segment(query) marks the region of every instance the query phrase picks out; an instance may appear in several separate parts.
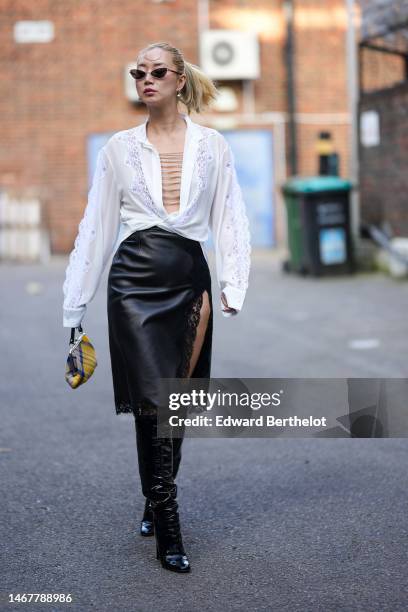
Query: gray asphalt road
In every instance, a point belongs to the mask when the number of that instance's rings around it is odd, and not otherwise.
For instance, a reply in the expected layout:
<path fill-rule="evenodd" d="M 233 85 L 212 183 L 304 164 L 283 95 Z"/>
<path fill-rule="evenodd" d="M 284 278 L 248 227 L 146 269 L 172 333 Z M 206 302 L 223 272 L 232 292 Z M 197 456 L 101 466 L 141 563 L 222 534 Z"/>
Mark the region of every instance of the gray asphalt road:
<path fill-rule="evenodd" d="M 156 611 L 166 610 L 261 611 L 401 611 L 407 609 L 407 468 L 408 446 L 405 439 L 186 439 L 178 483 L 183 534 L 193 573 L 183 576 L 164 571 L 155 557 L 154 539 L 142 539 L 137 532 L 143 504 L 137 468 L 134 426 L 131 416 L 114 414 L 107 336 L 105 304 L 106 274 L 86 317 L 86 329 L 96 346 L 100 362 L 93 378 L 83 387 L 72 392 L 63 378 L 69 332 L 61 326 L 61 290 L 67 258 L 54 258 L 48 267 L 1 265 L 1 423 L 0 458 L 2 466 L 1 544 L 2 548 L 1 610 Z M 215 318 L 213 377 L 406 377 L 406 357 L 408 285 L 376 274 L 321 280 L 281 276 L 279 258 L 263 252 L 254 254 L 251 284 L 244 311 L 234 319 Z M 71 593 L 73 604 L 7 604 L 9 593 Z M 371 349 L 355 350 L 355 341 L 369 341 Z M 40 293 L 30 293 L 30 282 L 40 283 Z"/>

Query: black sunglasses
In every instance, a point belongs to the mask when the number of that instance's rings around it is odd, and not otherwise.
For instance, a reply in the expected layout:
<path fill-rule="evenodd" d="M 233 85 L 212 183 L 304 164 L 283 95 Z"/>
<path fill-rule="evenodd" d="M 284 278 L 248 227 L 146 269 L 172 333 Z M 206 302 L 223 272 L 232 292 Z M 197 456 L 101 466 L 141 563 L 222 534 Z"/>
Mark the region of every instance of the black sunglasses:
<path fill-rule="evenodd" d="M 181 75 L 182 73 L 176 71 L 165 67 L 161 67 L 159 68 L 153 69 L 150 73 L 153 78 L 161 79 L 165 77 L 168 71 Z M 137 80 L 143 79 L 148 73 L 140 69 L 131 69 L 129 72 L 134 79 Z"/>

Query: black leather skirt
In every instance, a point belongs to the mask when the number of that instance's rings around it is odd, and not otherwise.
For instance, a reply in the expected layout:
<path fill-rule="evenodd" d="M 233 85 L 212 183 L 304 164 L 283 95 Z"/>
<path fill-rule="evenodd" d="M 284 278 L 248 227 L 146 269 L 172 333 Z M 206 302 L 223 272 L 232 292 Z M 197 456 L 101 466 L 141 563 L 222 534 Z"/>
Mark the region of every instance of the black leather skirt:
<path fill-rule="evenodd" d="M 210 378 L 213 323 L 213 314 L 210 271 L 200 243 L 154 225 L 146 230 L 138 230 L 121 242 L 113 258 L 109 273 L 107 291 L 107 304 L 110 353 L 116 414 L 125 413 L 141 414 L 150 407 L 158 409 L 160 378 L 187 378 L 202 304 L 203 294 L 207 290 L 211 310 L 203 344 L 198 360 L 191 377 Z"/>

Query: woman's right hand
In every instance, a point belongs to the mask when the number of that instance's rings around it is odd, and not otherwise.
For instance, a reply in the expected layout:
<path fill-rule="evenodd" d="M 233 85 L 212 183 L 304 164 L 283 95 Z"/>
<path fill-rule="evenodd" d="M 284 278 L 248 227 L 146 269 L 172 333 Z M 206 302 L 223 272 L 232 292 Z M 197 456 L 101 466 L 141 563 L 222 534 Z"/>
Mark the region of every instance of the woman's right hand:
<path fill-rule="evenodd" d="M 232 314 L 236 314 L 237 312 L 237 310 L 233 308 L 230 308 L 228 305 L 224 292 L 221 293 L 221 298 L 222 302 L 225 307 L 223 310 L 223 312 L 231 313 Z"/>

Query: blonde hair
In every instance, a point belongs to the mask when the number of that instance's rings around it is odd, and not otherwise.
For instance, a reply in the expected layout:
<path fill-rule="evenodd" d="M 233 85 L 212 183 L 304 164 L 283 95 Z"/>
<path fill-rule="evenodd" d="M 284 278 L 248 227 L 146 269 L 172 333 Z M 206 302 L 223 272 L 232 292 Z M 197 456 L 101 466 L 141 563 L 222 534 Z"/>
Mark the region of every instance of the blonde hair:
<path fill-rule="evenodd" d="M 158 42 L 150 44 L 139 52 L 139 56 L 143 52 L 156 48 L 160 48 L 169 52 L 172 56 L 173 63 L 177 71 L 185 74 L 186 80 L 178 98 L 186 107 L 189 115 L 193 111 L 200 113 L 211 104 L 211 102 L 217 98 L 219 92 L 211 79 L 197 66 L 185 60 L 181 51 L 175 47 L 165 42 Z"/>

